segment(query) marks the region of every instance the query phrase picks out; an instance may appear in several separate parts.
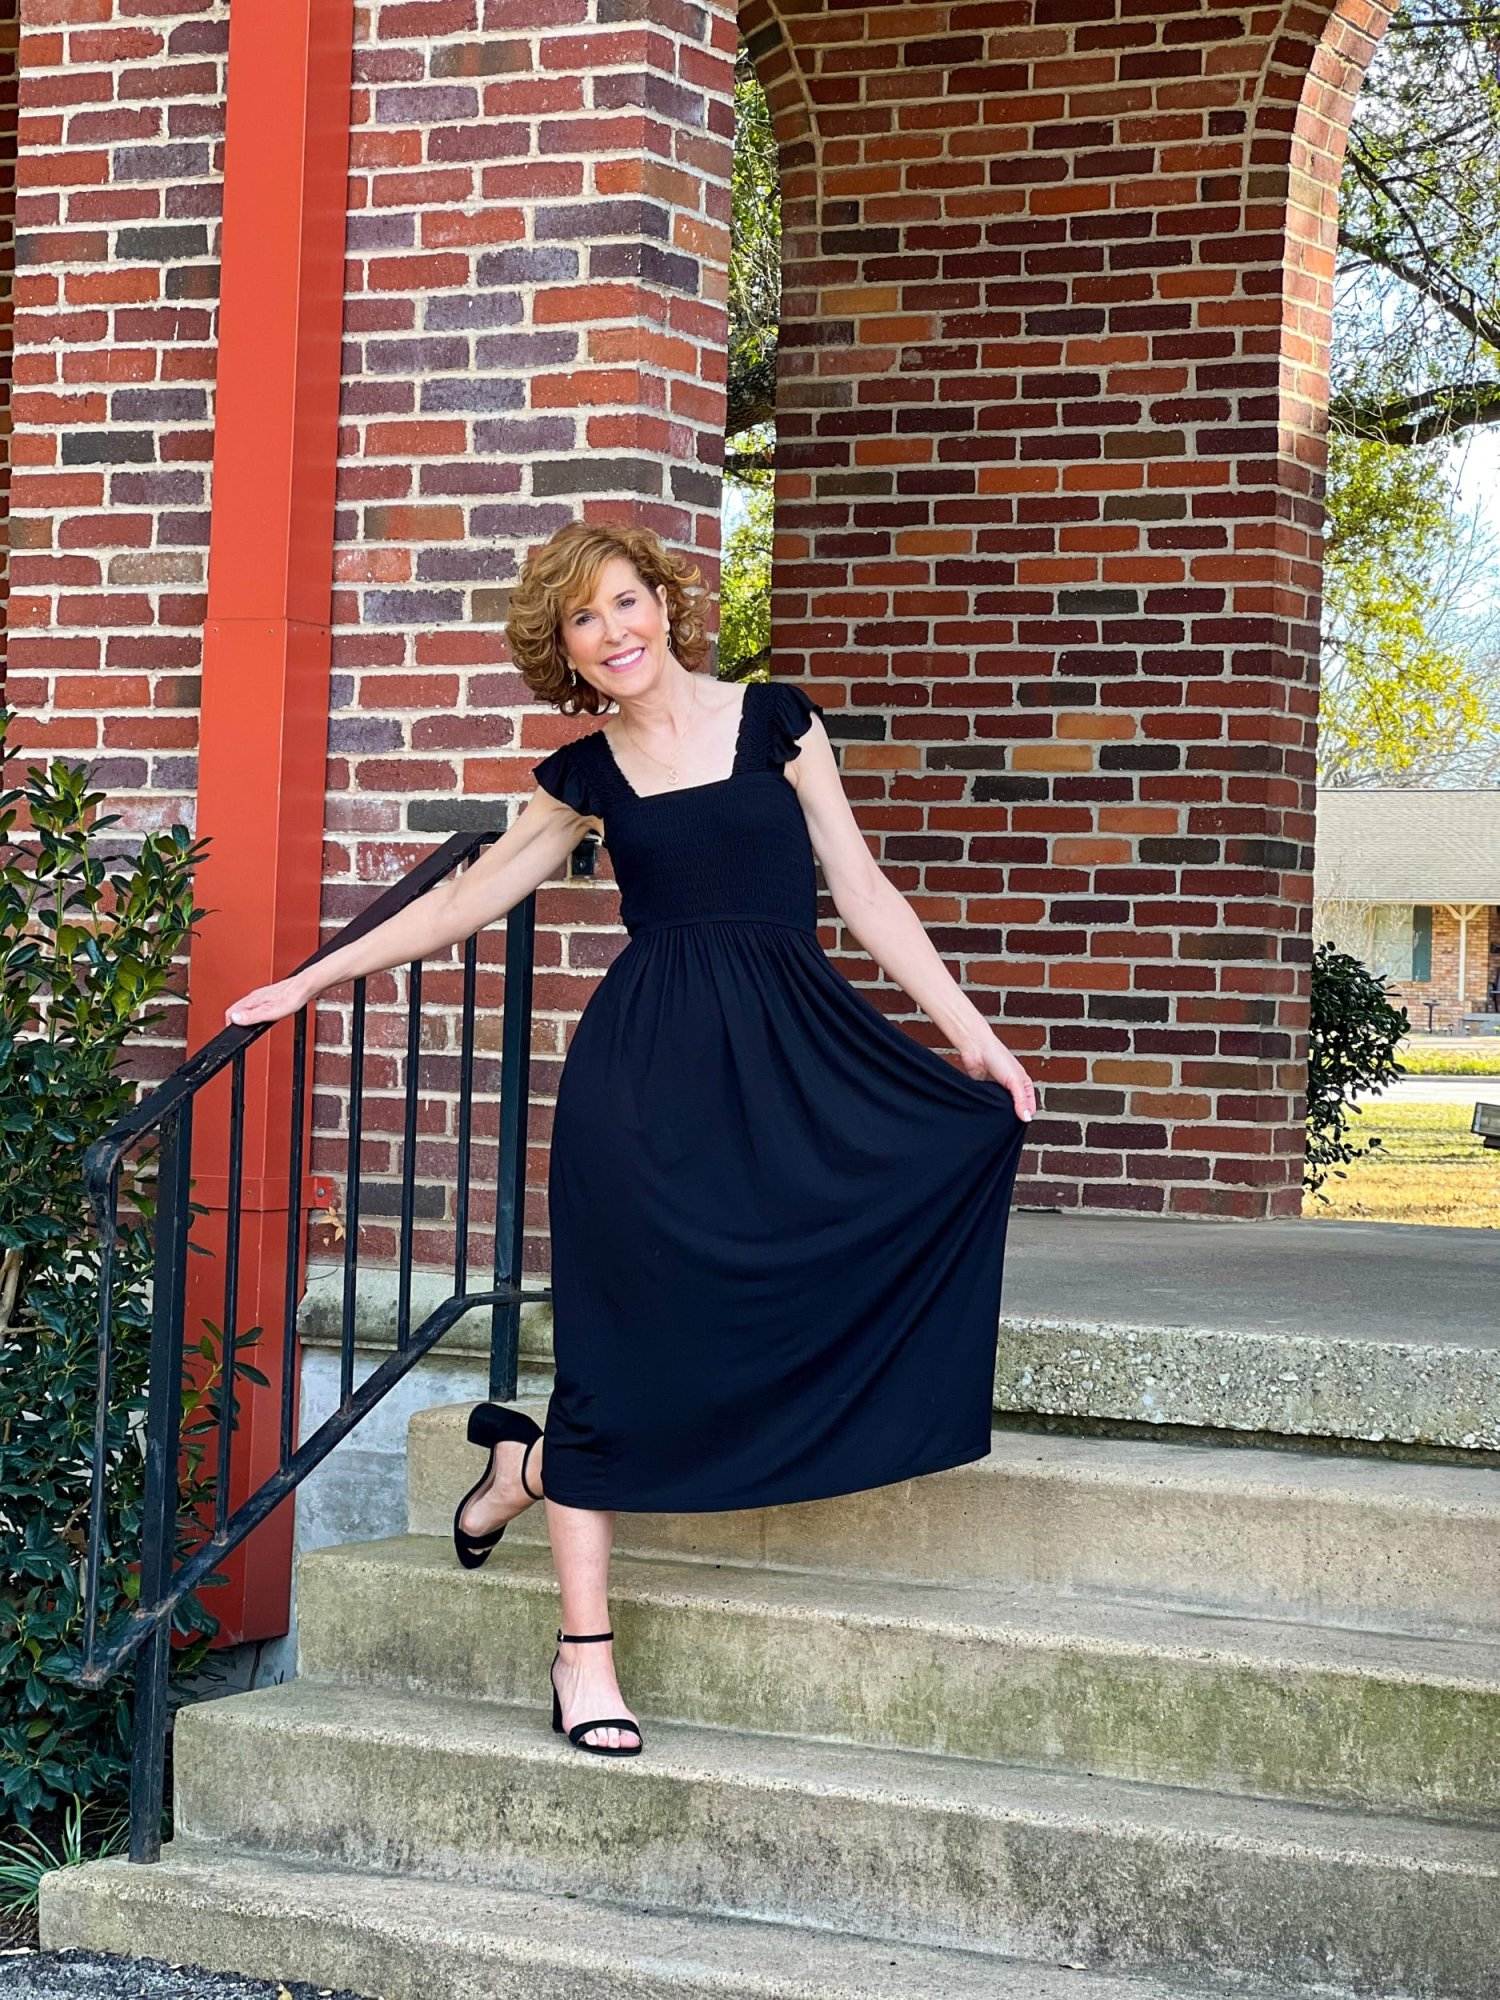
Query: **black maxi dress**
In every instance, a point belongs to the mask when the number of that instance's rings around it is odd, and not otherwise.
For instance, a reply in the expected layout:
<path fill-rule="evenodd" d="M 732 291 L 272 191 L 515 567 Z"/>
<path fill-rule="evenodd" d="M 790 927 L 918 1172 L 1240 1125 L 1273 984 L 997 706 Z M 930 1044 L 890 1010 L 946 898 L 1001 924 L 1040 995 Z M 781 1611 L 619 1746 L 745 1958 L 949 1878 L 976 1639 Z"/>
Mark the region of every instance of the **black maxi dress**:
<path fill-rule="evenodd" d="M 784 770 L 819 707 L 793 682 L 746 683 L 730 776 L 674 791 L 636 795 L 600 729 L 564 745 L 533 767 L 538 783 L 579 811 L 602 819 L 629 938 L 590 997 L 574 1031 L 558 1085 L 548 1175 L 556 1377 L 544 1427 L 547 1494 L 570 1507 L 650 1512 L 725 1511 L 825 1498 L 972 1462 L 989 1454 L 1005 1232 L 1025 1125 L 998 1081 L 973 1078 L 890 1020 L 834 967 L 816 936 L 816 863 L 800 801 Z"/>

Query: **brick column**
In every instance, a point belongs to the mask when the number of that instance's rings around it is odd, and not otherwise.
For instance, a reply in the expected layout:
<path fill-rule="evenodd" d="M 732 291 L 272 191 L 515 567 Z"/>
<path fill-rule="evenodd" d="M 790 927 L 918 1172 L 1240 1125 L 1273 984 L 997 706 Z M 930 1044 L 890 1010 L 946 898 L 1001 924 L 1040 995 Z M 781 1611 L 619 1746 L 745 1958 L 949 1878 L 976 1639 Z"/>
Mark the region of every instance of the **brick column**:
<path fill-rule="evenodd" d="M 734 24 L 727 7 L 567 23 L 539 0 L 417 0 L 368 10 L 356 46 L 324 919 L 340 924 L 451 829 L 504 824 L 509 800 L 530 787 L 529 764 L 581 726 L 537 706 L 508 661 L 501 628 L 524 550 L 579 514 L 645 522 L 717 580 L 725 401 Z M 624 941 L 608 871 L 601 886 L 551 885 L 539 895 L 529 1268 L 546 1266 L 545 1172 L 551 1101 L 570 1029 L 601 970 Z M 458 971 L 425 982 L 430 1076 L 417 1169 L 417 1255 L 447 1261 L 455 1171 Z M 377 1183 L 364 1198 L 364 1239 L 373 1255 L 394 1254 L 402 1110 L 397 1050 L 405 1033 L 395 975 L 370 982 L 373 1064 L 364 1157 Z M 348 1023 L 337 1013 L 324 1024 L 316 1106 L 323 1164 L 340 1160 Z M 497 1088 L 502 933 L 491 932 L 481 948 L 479 1091 Z M 497 1108 L 476 1104 L 475 1221 L 491 1223 Z"/>

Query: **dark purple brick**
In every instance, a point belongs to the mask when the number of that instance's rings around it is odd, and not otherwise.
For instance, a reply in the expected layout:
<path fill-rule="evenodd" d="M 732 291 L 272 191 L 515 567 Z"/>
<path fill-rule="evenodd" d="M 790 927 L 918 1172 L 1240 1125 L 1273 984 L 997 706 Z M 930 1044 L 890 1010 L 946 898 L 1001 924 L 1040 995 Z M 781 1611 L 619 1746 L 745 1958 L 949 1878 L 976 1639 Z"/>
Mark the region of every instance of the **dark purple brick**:
<path fill-rule="evenodd" d="M 460 376 L 428 379 L 421 384 L 420 407 L 423 412 L 479 413 L 519 409 L 525 405 L 525 384 L 515 379 Z"/>
<path fill-rule="evenodd" d="M 407 624 L 455 621 L 461 618 L 464 606 L 462 593 L 455 590 L 391 590 L 376 589 L 364 591 L 363 609 L 366 620 L 374 623 Z"/>
<path fill-rule="evenodd" d="M 484 329 L 516 325 L 524 315 L 523 303 L 516 294 L 487 292 L 482 294 L 441 293 L 428 296 L 424 302 L 424 325 L 432 331 L 454 331 Z"/>

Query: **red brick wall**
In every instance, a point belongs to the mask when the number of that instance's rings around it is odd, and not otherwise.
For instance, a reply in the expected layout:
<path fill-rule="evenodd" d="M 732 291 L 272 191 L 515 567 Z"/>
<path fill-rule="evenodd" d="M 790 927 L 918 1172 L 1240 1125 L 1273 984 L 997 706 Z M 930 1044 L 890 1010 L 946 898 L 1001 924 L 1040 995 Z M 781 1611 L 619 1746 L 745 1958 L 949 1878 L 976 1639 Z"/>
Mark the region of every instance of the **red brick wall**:
<path fill-rule="evenodd" d="M 1045 1085 L 1021 1201 L 1242 1216 L 1299 1212 L 1313 815 L 1319 512 L 1336 191 L 1345 125 L 1380 12 L 1353 8 L 1318 47 L 1321 16 L 1079 7 L 1012 28 L 957 8 L 909 41 L 901 17 L 831 9 L 795 17 L 796 63 L 818 133 L 820 180 L 805 176 L 786 202 L 774 635 L 778 669 L 804 676 L 839 713 L 846 781 L 890 875 Z"/>
<path fill-rule="evenodd" d="M 1351 7 L 1318 44 L 1321 15 L 1066 10 L 1021 27 L 938 10 L 916 40 L 901 17 L 847 9 L 799 14 L 787 34 L 759 3 L 742 16 L 782 139 L 784 260 L 774 670 L 804 679 L 825 707 L 861 825 L 958 975 L 1044 1084 L 1021 1201 L 1243 1216 L 1298 1211 L 1309 926 L 1322 407 L 1342 126 L 1382 12 Z M 734 19 L 684 10 L 599 27 L 523 0 L 411 0 L 360 14 L 353 103 L 325 916 L 335 926 L 451 826 L 499 819 L 541 752 L 580 727 L 528 703 L 502 647 L 506 592 L 526 547 L 581 510 L 645 520 L 717 575 Z M 224 11 L 126 0 L 29 0 L 25 19 L 14 696 L 34 741 L 98 755 L 136 825 L 190 815 L 208 478 Z M 541 892 L 530 1261 L 544 1263 L 546 1107 L 572 1024 L 621 938 L 607 880 Z M 452 1111 L 434 1096 L 419 1170 L 425 1253 L 445 1251 Z M 336 1163 L 345 1016 L 330 1007 L 319 1059 L 320 1165 Z M 830 908 L 824 937 L 846 970 L 903 1020 L 912 1008 L 839 938 Z M 369 1170 L 395 1165 L 394 1103 L 370 1117 Z M 372 1045 L 394 1048 L 400 1018 L 375 1008 Z M 451 1031 L 440 1010 L 427 1023 L 437 1061 Z M 372 1095 L 395 1091 L 395 1061 L 372 1077 Z"/>
<path fill-rule="evenodd" d="M 143 0 L 25 0 L 21 23 L 9 687 L 20 751 L 85 758 L 135 830 L 193 820 L 212 436 L 217 234 L 227 8 Z M 140 1054 L 142 1074 L 160 1073 L 179 1053 L 183 1009 L 165 1023 L 165 1040 Z"/>
<path fill-rule="evenodd" d="M 143 825 L 192 811 L 192 757 L 207 529 L 219 162 L 226 11 L 218 6 L 116 15 L 108 0 L 26 0 L 22 39 L 13 508 L 17 517 L 11 611 L 13 700 L 28 713 L 27 740 L 72 752 L 104 753 L 99 773 Z"/>

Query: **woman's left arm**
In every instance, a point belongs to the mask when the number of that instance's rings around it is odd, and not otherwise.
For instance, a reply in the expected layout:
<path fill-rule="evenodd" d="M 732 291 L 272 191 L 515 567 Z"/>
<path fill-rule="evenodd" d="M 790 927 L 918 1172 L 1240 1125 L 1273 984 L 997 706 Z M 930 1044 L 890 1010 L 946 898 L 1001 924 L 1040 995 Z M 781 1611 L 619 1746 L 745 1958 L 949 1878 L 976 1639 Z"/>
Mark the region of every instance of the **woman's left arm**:
<path fill-rule="evenodd" d="M 787 777 L 796 787 L 813 846 L 838 913 L 853 937 L 887 976 L 905 991 L 951 1042 L 969 1076 L 995 1078 L 1010 1091 L 1019 1117 L 1029 1122 L 1036 1110 L 1035 1088 L 1029 1076 L 950 973 L 908 901 L 883 874 L 852 813 L 825 728 L 815 715 L 801 741 L 800 755 L 787 766 Z"/>

